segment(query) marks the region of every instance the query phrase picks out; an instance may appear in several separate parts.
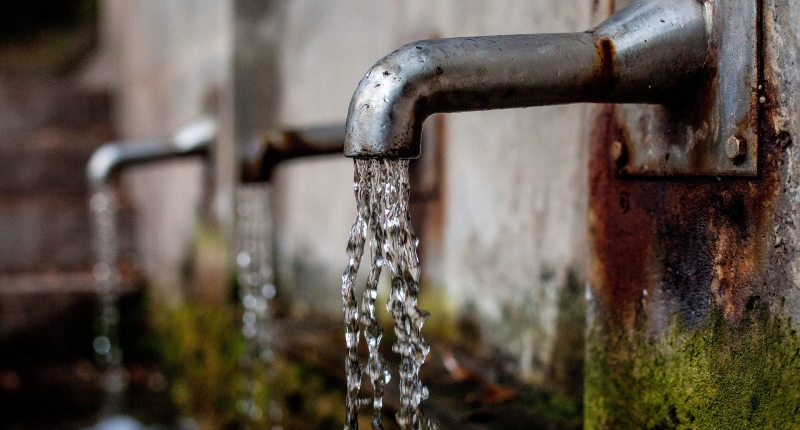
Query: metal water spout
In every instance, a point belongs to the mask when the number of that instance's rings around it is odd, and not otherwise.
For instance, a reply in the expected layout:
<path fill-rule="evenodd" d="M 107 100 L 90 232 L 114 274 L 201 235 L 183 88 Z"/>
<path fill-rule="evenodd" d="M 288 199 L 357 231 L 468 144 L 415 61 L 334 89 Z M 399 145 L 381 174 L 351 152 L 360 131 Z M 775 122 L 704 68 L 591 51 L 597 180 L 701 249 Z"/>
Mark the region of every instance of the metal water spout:
<path fill-rule="evenodd" d="M 424 40 L 406 45 L 377 62 L 360 82 L 349 107 L 345 155 L 358 158 L 381 157 L 415 158 L 420 154 L 421 123 L 431 114 L 585 102 L 657 104 L 667 107 L 694 104 L 693 94 L 705 91 L 711 93 L 712 114 L 703 131 L 694 133 L 698 141 L 683 144 L 687 151 L 722 144 L 719 163 L 735 164 L 725 156 L 724 143 L 731 135 L 745 135 L 747 140 L 753 140 L 752 132 L 738 130 L 748 123 L 750 102 L 755 100 L 756 73 L 747 56 L 755 57 L 757 41 L 751 38 L 738 40 L 727 37 L 731 31 L 748 31 L 756 26 L 755 7 L 742 0 L 639 0 L 591 30 L 579 33 L 515 35 Z M 748 159 L 740 174 L 752 174 L 755 164 Z M 714 174 L 715 166 L 698 174 Z M 696 166 L 687 161 L 687 169 Z"/>
<path fill-rule="evenodd" d="M 345 123 L 340 123 L 302 128 L 295 128 L 273 129 L 265 131 L 259 138 L 255 139 L 248 144 L 241 158 L 241 182 L 246 183 L 266 182 L 271 180 L 274 168 L 281 162 L 293 159 L 334 154 L 341 154 L 344 146 L 345 134 Z"/>
<path fill-rule="evenodd" d="M 127 166 L 146 164 L 162 160 L 169 160 L 197 156 L 209 156 L 210 148 L 217 136 L 217 128 L 215 120 L 209 116 L 202 116 L 178 130 L 170 140 L 154 140 L 113 142 L 103 145 L 93 153 L 87 166 L 86 174 L 90 185 L 97 187 L 108 183 L 122 169 Z"/>

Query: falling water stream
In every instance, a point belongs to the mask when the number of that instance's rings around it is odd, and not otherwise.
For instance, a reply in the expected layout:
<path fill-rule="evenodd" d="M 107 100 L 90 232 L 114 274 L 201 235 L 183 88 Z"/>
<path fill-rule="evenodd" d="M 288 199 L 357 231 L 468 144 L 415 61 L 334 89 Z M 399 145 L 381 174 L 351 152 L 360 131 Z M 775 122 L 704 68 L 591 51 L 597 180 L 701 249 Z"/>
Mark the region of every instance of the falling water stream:
<path fill-rule="evenodd" d="M 398 340 L 391 349 L 401 357 L 399 373 L 400 408 L 396 416 L 397 422 L 403 429 L 433 429 L 439 426 L 423 417 L 419 404 L 428 397 L 428 391 L 419 378 L 419 371 L 430 349 L 420 332 L 428 314 L 417 307 L 420 267 L 417 253 L 418 241 L 411 226 L 408 208 L 410 192 L 407 159 L 355 159 L 354 187 L 358 212 L 347 247 L 349 262 L 342 278 L 342 292 L 345 318 L 347 391 L 346 429 L 358 429 L 358 409 L 363 405 L 373 405 L 372 429 L 382 429 L 381 414 L 385 385 L 391 380 L 387 360 L 378 352 L 383 330 L 375 315 L 378 281 L 383 266 L 388 266 L 391 276 L 391 290 L 387 308 L 394 320 L 394 330 Z M 356 299 L 356 277 L 368 235 L 372 257 L 372 263 L 360 307 Z M 359 397 L 363 372 L 358 353 L 362 325 L 369 352 L 366 367 L 374 392 L 372 399 Z"/>
<path fill-rule="evenodd" d="M 272 255 L 272 222 L 269 201 L 269 187 L 258 184 L 240 186 L 237 191 L 236 225 L 238 285 L 243 308 L 242 319 L 242 333 L 246 341 L 246 354 L 240 358 L 240 364 L 245 374 L 243 385 L 243 394 L 237 403 L 237 408 L 254 426 L 265 421 L 271 424 L 273 430 L 281 430 L 282 410 L 271 396 L 266 396 L 268 387 L 264 384 L 270 384 L 274 378 L 272 365 L 274 355 L 271 346 L 271 303 L 276 294 L 276 288 L 273 282 Z M 266 381 L 260 378 L 261 373 L 266 375 Z M 261 401 L 266 398 L 266 403 Z"/>
<path fill-rule="evenodd" d="M 102 186 L 93 190 L 89 205 L 93 216 L 95 233 L 94 244 L 97 261 L 93 269 L 94 286 L 98 296 L 99 308 L 99 315 L 95 322 L 95 334 L 93 346 L 97 362 L 102 372 L 102 386 L 106 394 L 104 413 L 110 415 L 118 412 L 120 397 L 126 387 L 126 374 L 122 364 L 122 354 L 118 338 L 119 311 L 117 305 L 120 293 L 121 276 L 117 266 L 119 251 L 119 244 L 116 225 L 116 216 L 119 204 L 112 186 Z"/>

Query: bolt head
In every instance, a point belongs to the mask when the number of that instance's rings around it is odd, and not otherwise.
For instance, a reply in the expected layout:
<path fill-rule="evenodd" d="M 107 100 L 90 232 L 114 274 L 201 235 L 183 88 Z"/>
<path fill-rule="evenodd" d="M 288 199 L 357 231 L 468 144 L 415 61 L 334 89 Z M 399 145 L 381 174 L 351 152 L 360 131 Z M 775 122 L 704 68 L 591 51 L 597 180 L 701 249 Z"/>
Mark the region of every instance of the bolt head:
<path fill-rule="evenodd" d="M 726 154 L 728 158 L 732 160 L 736 158 L 745 154 L 745 144 L 744 140 L 737 136 L 732 136 L 726 141 L 725 148 Z"/>
<path fill-rule="evenodd" d="M 609 149 L 609 154 L 612 161 L 613 162 L 618 164 L 624 161 L 624 157 L 626 154 L 626 149 L 623 143 L 619 141 L 613 141 Z"/>

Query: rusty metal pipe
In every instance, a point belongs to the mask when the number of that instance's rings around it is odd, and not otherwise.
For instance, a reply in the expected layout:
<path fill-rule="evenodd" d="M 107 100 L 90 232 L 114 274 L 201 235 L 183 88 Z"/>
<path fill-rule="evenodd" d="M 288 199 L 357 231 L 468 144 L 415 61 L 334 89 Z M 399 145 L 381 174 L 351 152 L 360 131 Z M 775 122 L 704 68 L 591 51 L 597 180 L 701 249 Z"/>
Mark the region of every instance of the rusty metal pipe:
<path fill-rule="evenodd" d="M 90 184 L 95 187 L 106 184 L 121 170 L 128 166 L 146 164 L 163 160 L 169 160 L 194 156 L 209 156 L 210 147 L 216 138 L 217 131 L 214 119 L 206 115 L 180 128 L 170 140 L 154 140 L 111 142 L 104 145 L 94 151 L 87 166 L 87 178 Z"/>
<path fill-rule="evenodd" d="M 333 154 L 341 154 L 344 147 L 345 135 L 345 123 L 334 124 L 304 128 L 297 128 L 275 129 L 266 131 L 257 139 L 250 142 L 243 154 L 241 164 L 241 181 L 245 183 L 264 182 L 271 180 L 272 174 L 276 165 L 286 160 L 304 157 L 317 156 Z"/>
<path fill-rule="evenodd" d="M 619 12 L 594 29 L 582 33 L 517 35 L 427 40 L 406 45 L 376 63 L 361 81 L 351 101 L 347 122 L 345 155 L 351 157 L 385 157 L 416 158 L 420 153 L 421 125 L 428 116 L 438 113 L 525 107 L 582 102 L 611 103 L 666 103 L 674 91 L 699 79 L 712 54 L 710 49 L 711 15 L 705 3 L 697 0 L 641 0 Z"/>

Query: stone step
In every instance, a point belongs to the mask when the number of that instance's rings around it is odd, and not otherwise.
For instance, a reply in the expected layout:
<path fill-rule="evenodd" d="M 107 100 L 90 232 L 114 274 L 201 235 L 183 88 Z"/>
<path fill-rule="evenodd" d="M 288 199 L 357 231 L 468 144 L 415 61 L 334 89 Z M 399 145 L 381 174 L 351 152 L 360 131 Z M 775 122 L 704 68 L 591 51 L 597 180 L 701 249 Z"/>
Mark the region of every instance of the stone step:
<path fill-rule="evenodd" d="M 101 145 L 102 141 L 88 141 L 80 135 L 85 133 L 62 133 L 58 136 L 63 139 L 72 138 L 73 146 L 67 144 L 46 148 L 28 144 L 24 142 L 18 146 L 2 152 L 0 159 L 0 196 L 19 196 L 56 195 L 85 196 L 88 191 L 85 173 L 86 166 L 94 148 Z"/>
<path fill-rule="evenodd" d="M 82 90 L 67 78 L 38 75 L 34 76 L 3 76 L 0 80 L 0 147 L 0 262 L 0 275 L 23 272 L 44 274 L 54 272 L 64 272 L 62 288 L 68 288 L 72 278 L 67 274 L 89 269 L 93 263 L 91 218 L 87 208 L 89 196 L 85 176 L 86 166 L 94 150 L 114 137 L 111 121 L 112 98 L 107 92 Z M 125 207 L 121 213 L 120 229 L 123 255 L 131 255 L 130 209 Z"/>
<path fill-rule="evenodd" d="M 61 270 L 70 271 L 80 268 L 89 268 L 94 262 L 92 247 L 92 227 L 86 195 L 42 195 L 16 197 L 0 196 L 0 242 L 0 274 L 15 271 L 42 271 Z M 133 223 L 131 209 L 123 207 L 118 220 L 121 256 L 125 258 L 133 254 Z"/>
<path fill-rule="evenodd" d="M 45 127 L 56 127 L 66 129 L 89 129 L 98 125 L 109 126 L 112 121 L 111 110 L 113 101 L 109 93 L 102 91 L 88 91 L 77 88 L 68 81 L 61 79 L 34 77 L 29 79 L 4 77 L 0 82 L 0 110 L 3 114 L 0 124 L 0 151 L 7 149 L 6 145 L 14 145 L 7 139 L 17 137 Z"/>

